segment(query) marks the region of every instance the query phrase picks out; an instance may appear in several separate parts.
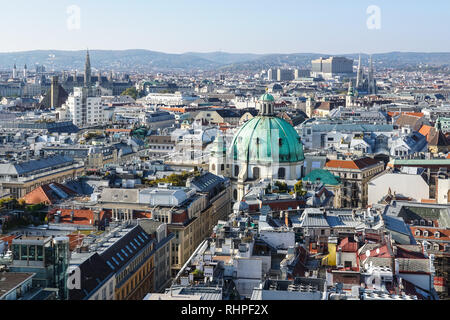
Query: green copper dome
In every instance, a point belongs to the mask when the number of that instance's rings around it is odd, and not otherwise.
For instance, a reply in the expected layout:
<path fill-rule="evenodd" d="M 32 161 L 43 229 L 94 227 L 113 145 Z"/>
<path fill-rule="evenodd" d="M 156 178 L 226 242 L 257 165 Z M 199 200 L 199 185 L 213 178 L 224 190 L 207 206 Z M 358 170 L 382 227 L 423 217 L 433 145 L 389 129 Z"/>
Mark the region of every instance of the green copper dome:
<path fill-rule="evenodd" d="M 263 94 L 260 98 L 260 101 L 269 101 L 273 102 L 275 101 L 274 97 L 270 94 L 266 93 L 267 94 Z"/>
<path fill-rule="evenodd" d="M 313 170 L 301 180 L 305 181 L 314 182 L 319 181 L 323 183 L 325 184 L 323 185 L 331 185 L 336 186 L 334 185 L 339 185 L 341 182 L 339 177 L 334 175 L 329 171 L 324 169 L 317 169 Z"/>
<path fill-rule="evenodd" d="M 299 162 L 304 160 L 303 146 L 296 130 L 287 122 L 283 119 L 270 116 L 257 116 L 244 124 L 238 131 L 233 140 L 232 145 L 233 159 L 238 161 L 247 162 L 251 162 L 268 163 L 272 162 L 289 163 Z"/>

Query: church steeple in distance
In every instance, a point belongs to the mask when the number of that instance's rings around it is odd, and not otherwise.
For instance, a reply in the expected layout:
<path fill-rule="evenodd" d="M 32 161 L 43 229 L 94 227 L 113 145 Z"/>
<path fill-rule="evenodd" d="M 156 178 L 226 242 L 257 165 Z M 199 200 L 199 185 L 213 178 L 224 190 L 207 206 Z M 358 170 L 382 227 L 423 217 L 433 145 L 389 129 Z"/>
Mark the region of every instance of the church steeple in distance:
<path fill-rule="evenodd" d="M 91 65 L 90 61 L 89 50 L 87 50 L 86 56 L 85 67 L 84 78 L 84 82 L 85 86 L 90 86 L 91 82 Z"/>
<path fill-rule="evenodd" d="M 357 71 L 356 88 L 359 89 L 361 85 L 362 78 L 361 61 L 361 54 L 359 54 L 358 67 Z"/>

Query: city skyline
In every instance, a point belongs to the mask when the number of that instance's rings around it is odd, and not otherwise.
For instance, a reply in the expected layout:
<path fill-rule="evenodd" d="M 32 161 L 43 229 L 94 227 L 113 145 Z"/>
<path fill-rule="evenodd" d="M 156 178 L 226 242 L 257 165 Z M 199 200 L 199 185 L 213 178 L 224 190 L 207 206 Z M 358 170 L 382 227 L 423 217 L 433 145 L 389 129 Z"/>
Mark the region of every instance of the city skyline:
<path fill-rule="evenodd" d="M 311 3 L 287 0 L 277 4 L 267 1 L 257 1 L 214 3 L 202 0 L 186 3 L 175 1 L 168 3 L 150 3 L 139 0 L 123 3 L 107 3 L 103 0 L 93 1 L 60 1 L 56 4 L 49 1 L 33 5 L 20 0 L 13 4 L 3 4 L 5 15 L 0 26 L 7 29 L 14 25 L 14 32 L 5 32 L 0 52 L 17 52 L 35 50 L 77 50 L 87 48 L 95 50 L 114 50 L 143 49 L 168 53 L 206 52 L 253 53 L 257 54 L 280 53 L 286 54 L 317 52 L 325 54 L 342 54 L 361 51 L 370 54 L 395 51 L 406 52 L 450 52 L 450 45 L 445 40 L 445 30 L 450 29 L 450 23 L 446 18 L 450 3 L 443 1 L 435 1 L 433 6 L 403 1 L 392 3 L 385 1 L 352 1 Z M 17 7 L 22 7 L 20 24 L 13 14 Z M 377 7 L 379 12 L 374 11 L 373 6 Z"/>

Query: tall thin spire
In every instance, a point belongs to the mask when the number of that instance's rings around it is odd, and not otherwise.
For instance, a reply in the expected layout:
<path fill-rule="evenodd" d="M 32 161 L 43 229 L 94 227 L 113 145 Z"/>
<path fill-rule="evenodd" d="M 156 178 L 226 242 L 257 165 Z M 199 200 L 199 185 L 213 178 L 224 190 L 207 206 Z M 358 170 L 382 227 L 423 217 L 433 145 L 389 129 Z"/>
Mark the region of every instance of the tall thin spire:
<path fill-rule="evenodd" d="M 85 67 L 84 82 L 85 86 L 90 86 L 91 82 L 91 65 L 90 61 L 89 50 L 87 50 L 86 56 Z"/>
<path fill-rule="evenodd" d="M 368 84 L 369 94 L 376 94 L 376 86 L 374 76 L 373 62 L 372 55 L 370 55 L 369 64 L 369 75 Z"/>
<path fill-rule="evenodd" d="M 361 82 L 361 75 L 362 77 L 361 70 L 362 72 L 361 67 L 361 54 L 359 54 L 358 66 L 357 73 L 357 77 L 355 86 L 358 90 L 360 88 Z"/>

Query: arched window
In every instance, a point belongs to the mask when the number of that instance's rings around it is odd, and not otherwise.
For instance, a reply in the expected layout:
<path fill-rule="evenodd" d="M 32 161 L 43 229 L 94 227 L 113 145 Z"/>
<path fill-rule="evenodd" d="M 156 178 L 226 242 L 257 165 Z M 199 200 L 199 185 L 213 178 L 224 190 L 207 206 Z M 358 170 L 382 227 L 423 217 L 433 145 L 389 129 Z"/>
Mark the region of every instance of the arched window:
<path fill-rule="evenodd" d="M 213 172 L 215 172 L 216 168 L 215 164 L 212 164 L 211 168 Z"/>
<path fill-rule="evenodd" d="M 278 169 L 278 178 L 280 179 L 284 179 L 286 174 L 286 169 L 282 167 Z"/>
<path fill-rule="evenodd" d="M 253 178 L 255 179 L 259 179 L 260 175 L 260 171 L 259 167 L 254 167 L 253 170 Z"/>

